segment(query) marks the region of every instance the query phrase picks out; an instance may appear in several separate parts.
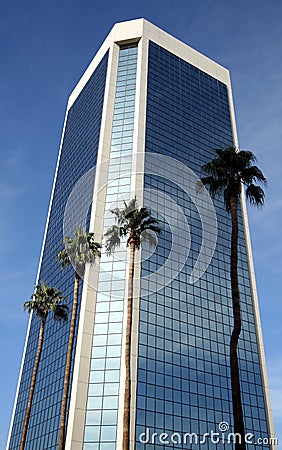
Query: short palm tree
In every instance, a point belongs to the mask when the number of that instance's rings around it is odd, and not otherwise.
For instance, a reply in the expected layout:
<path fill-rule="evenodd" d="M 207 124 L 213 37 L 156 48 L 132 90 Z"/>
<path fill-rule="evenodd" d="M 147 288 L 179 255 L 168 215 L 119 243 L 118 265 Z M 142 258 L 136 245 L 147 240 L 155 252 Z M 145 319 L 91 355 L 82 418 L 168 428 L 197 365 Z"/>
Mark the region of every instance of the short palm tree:
<path fill-rule="evenodd" d="M 254 163 L 256 159 L 253 153 L 249 151 L 240 151 L 234 147 L 229 147 L 223 150 L 216 150 L 217 157 L 206 164 L 202 167 L 202 171 L 206 176 L 201 178 L 202 184 L 207 185 L 212 196 L 219 194 L 223 194 L 226 209 L 231 216 L 231 243 L 230 268 L 232 300 L 234 324 L 230 342 L 230 357 L 231 379 L 233 409 L 234 427 L 234 432 L 241 436 L 241 443 L 235 445 L 236 450 L 243 450 L 246 448 L 244 436 L 245 432 L 242 405 L 237 348 L 238 342 L 242 327 L 240 301 L 238 275 L 238 206 L 240 199 L 242 187 L 245 187 L 246 196 L 250 203 L 257 206 L 262 206 L 264 202 L 264 191 L 257 183 L 265 183 L 266 179 L 261 171 Z"/>
<path fill-rule="evenodd" d="M 52 313 L 55 321 L 66 321 L 68 313 L 68 306 L 60 303 L 64 297 L 61 294 L 61 292 L 54 288 L 46 285 L 43 283 L 35 287 L 35 291 L 30 300 L 24 303 L 24 310 L 27 310 L 29 314 L 34 313 L 41 321 L 39 333 L 37 351 L 34 364 L 28 401 L 24 422 L 21 438 L 20 450 L 24 450 L 29 421 L 30 417 L 33 398 L 41 355 L 43 346 L 45 327 L 48 314 Z"/>
<path fill-rule="evenodd" d="M 71 366 L 71 362 L 77 314 L 79 285 L 81 279 L 84 275 L 86 264 L 94 264 L 96 257 L 100 257 L 101 253 L 100 254 L 101 245 L 94 240 L 94 233 L 87 233 L 81 228 L 77 228 L 74 238 L 69 237 L 65 237 L 63 241 L 64 249 L 59 252 L 58 257 L 58 261 L 62 263 L 62 267 L 63 269 L 72 264 L 75 270 L 73 301 L 68 346 L 66 358 L 66 362 L 63 393 L 61 409 L 60 431 L 59 440 L 59 450 L 63 450 L 65 445 L 65 431 L 66 415 L 69 386 Z"/>
<path fill-rule="evenodd" d="M 140 249 L 142 240 L 147 240 L 152 241 L 151 231 L 158 234 L 161 232 L 158 220 L 151 215 L 151 211 L 146 207 L 142 207 L 138 209 L 136 197 L 128 203 L 124 202 L 124 209 L 117 208 L 111 211 L 114 215 L 116 220 L 116 224 L 109 228 L 105 234 L 106 240 L 106 252 L 111 255 L 116 248 L 120 246 L 122 238 L 126 238 L 128 246 L 130 250 L 129 275 L 128 284 L 127 313 L 126 337 L 125 352 L 125 365 L 126 373 L 124 403 L 123 434 L 123 450 L 129 450 L 130 416 L 131 388 L 131 366 L 130 362 L 131 350 L 132 314 L 133 292 L 134 269 L 135 261 L 135 252 Z"/>

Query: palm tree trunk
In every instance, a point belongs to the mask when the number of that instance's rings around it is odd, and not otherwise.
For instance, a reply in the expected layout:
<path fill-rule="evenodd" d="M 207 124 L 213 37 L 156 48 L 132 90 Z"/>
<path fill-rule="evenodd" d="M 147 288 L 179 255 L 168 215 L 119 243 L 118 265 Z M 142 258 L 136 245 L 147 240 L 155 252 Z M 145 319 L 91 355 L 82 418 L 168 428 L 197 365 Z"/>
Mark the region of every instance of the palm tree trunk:
<path fill-rule="evenodd" d="M 125 362 L 126 376 L 125 383 L 124 406 L 123 431 L 123 450 L 129 450 L 130 442 L 130 415 L 131 393 L 131 345 L 132 323 L 132 314 L 133 292 L 134 269 L 135 251 L 135 244 L 134 240 L 130 240 L 130 255 L 129 274 L 128 289 L 127 312 L 126 339 L 125 352 Z"/>
<path fill-rule="evenodd" d="M 39 334 L 37 351 L 34 365 L 31 383 L 28 402 L 25 416 L 20 445 L 20 450 L 24 450 L 29 421 L 30 417 L 33 397 L 35 389 L 36 382 L 38 371 L 42 350 L 44 337 L 45 326 L 48 312 L 41 320 L 41 324 Z"/>
<path fill-rule="evenodd" d="M 234 425 L 234 433 L 238 433 L 241 438 L 241 443 L 236 441 L 235 450 L 246 450 L 245 438 L 245 434 L 242 405 L 241 394 L 239 370 L 238 357 L 237 350 L 239 337 L 241 332 L 242 325 L 241 320 L 240 302 L 238 276 L 238 217 L 237 204 L 238 202 L 237 197 L 233 196 L 230 198 L 231 210 L 232 229 L 231 244 L 231 262 L 230 266 L 231 272 L 231 279 L 232 299 L 233 311 L 234 325 L 230 341 L 230 357 L 231 379 L 233 411 Z"/>
<path fill-rule="evenodd" d="M 76 272 L 75 274 L 74 290 L 73 299 L 72 314 L 71 318 L 69 338 L 66 360 L 63 394 L 61 408 L 61 415 L 60 428 L 59 443 L 58 450 L 64 450 L 65 446 L 65 436 L 66 418 L 66 414 L 68 395 L 70 378 L 71 364 L 73 346 L 76 320 L 78 304 L 78 293 L 79 289 L 80 277 Z"/>

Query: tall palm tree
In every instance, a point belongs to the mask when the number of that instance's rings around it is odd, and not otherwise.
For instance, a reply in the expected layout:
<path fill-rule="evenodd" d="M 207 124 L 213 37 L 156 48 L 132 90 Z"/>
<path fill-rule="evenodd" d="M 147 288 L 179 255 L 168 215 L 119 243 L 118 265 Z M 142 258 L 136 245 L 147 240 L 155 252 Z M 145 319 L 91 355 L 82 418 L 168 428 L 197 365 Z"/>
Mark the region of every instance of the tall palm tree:
<path fill-rule="evenodd" d="M 77 314 L 78 302 L 78 296 L 80 281 L 84 275 L 86 264 L 94 264 L 96 257 L 100 257 L 101 253 L 100 254 L 101 245 L 94 240 L 94 233 L 87 233 L 81 228 L 77 228 L 74 238 L 68 237 L 64 237 L 63 243 L 65 248 L 58 253 L 58 261 L 62 263 L 62 267 L 63 269 L 72 264 L 75 270 L 73 301 L 68 346 L 67 351 L 63 393 L 61 409 L 60 431 L 59 440 L 59 450 L 63 450 L 65 445 L 65 434 L 66 414 L 69 386 L 71 366 L 71 362 Z"/>
<path fill-rule="evenodd" d="M 241 436 L 241 443 L 235 445 L 236 450 L 245 450 L 246 446 L 245 441 L 245 433 L 242 404 L 237 350 L 238 342 L 242 327 L 238 275 L 238 206 L 240 199 L 242 188 L 245 187 L 246 196 L 250 203 L 257 206 L 262 206 L 264 202 L 264 191 L 257 183 L 266 183 L 266 180 L 262 172 L 254 163 L 257 159 L 251 151 L 240 151 L 234 147 L 229 147 L 223 150 L 216 150 L 217 157 L 206 164 L 202 166 L 202 172 L 208 176 L 201 178 L 202 183 L 208 186 L 211 195 L 223 194 L 226 209 L 231 216 L 231 243 L 230 268 L 232 299 L 233 313 L 234 323 L 230 341 L 230 357 L 231 379 L 233 409 L 234 427 L 234 432 Z"/>
<path fill-rule="evenodd" d="M 21 438 L 20 450 L 24 450 L 29 421 L 30 417 L 33 398 L 42 350 L 44 338 L 45 327 L 48 314 L 52 313 L 55 321 L 66 321 L 68 313 L 68 306 L 60 303 L 63 298 L 60 291 L 52 287 L 49 287 L 43 283 L 35 287 L 35 291 L 29 301 L 24 302 L 24 310 L 27 310 L 29 314 L 34 312 L 41 321 L 39 333 L 37 351 L 34 364 L 28 401 L 24 422 Z"/>
<path fill-rule="evenodd" d="M 127 313 L 126 337 L 125 352 L 125 360 L 126 378 L 125 383 L 124 406 L 123 431 L 123 450 L 129 450 L 130 418 L 131 384 L 131 366 L 130 362 L 131 348 L 132 318 L 133 288 L 135 257 L 135 252 L 140 249 L 142 241 L 145 240 L 152 242 L 152 236 L 149 231 L 159 234 L 161 231 L 158 225 L 158 220 L 151 215 L 151 211 L 146 207 L 142 207 L 138 209 L 136 197 L 128 203 L 124 202 L 124 209 L 116 208 L 110 211 L 115 215 L 116 224 L 109 228 L 105 234 L 106 240 L 106 252 L 111 255 L 117 247 L 120 246 L 122 237 L 127 239 L 127 245 L 130 250 L 129 275 L 128 284 Z"/>

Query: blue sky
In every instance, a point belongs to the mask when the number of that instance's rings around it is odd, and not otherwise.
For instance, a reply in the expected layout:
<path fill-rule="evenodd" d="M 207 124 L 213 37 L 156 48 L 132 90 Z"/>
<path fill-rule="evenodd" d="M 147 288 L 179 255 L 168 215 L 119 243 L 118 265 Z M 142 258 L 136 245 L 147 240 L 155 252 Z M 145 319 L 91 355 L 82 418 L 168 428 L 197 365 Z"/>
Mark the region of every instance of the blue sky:
<path fill-rule="evenodd" d="M 0 121 L 1 125 L 0 144 L 1 159 L 0 172 L 0 253 L 1 287 L 0 342 L 1 360 L 0 383 L 1 387 L 0 440 L 4 449 L 9 426 L 28 319 L 21 307 L 32 292 L 36 273 L 62 128 L 67 98 L 112 26 L 114 22 L 144 17 L 206 55 L 229 68 L 231 72 L 239 138 L 241 148 L 253 151 L 259 157 L 259 164 L 268 178 L 266 204 L 262 211 L 250 210 L 250 223 L 268 370 L 276 432 L 282 444 L 282 367 L 281 343 L 282 333 L 281 321 L 282 305 L 280 299 L 282 288 L 282 245 L 280 223 L 282 217 L 281 178 L 282 160 L 281 144 L 282 140 L 282 40 L 281 36 L 282 4 L 281 0 L 200 0 L 145 0 L 141 2 L 123 1 L 96 2 L 88 0 L 25 0 L 11 0 L 0 5 L 0 41 L 1 57 L 0 88 Z"/>

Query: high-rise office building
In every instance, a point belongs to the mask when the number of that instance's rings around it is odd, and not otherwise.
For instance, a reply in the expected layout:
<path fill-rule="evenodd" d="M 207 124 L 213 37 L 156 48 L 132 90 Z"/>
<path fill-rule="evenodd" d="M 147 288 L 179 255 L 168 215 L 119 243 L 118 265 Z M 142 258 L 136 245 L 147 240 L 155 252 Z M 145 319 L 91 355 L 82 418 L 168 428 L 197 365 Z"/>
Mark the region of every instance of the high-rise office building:
<path fill-rule="evenodd" d="M 139 19 L 115 25 L 69 98 L 37 279 L 62 291 L 71 306 L 74 272 L 72 266 L 64 272 L 56 260 L 64 236 L 72 233 L 78 224 L 94 232 L 98 241 L 114 220 L 109 210 L 137 196 L 138 204 L 148 206 L 160 221 L 162 232 L 155 247 L 145 246 L 136 256 L 131 357 L 132 368 L 131 399 L 131 449 L 194 448 L 213 448 L 211 433 L 219 439 L 218 448 L 231 448 L 222 436 L 233 430 L 229 357 L 229 340 L 233 322 L 229 268 L 230 220 L 221 198 L 211 200 L 207 192 L 195 189 L 202 165 L 215 156 L 215 149 L 238 146 L 229 71 L 145 20 Z M 126 246 L 122 245 L 110 258 L 103 251 L 100 261 L 87 270 L 79 293 L 79 315 L 76 328 L 67 416 L 66 450 L 121 450 L 125 375 L 124 360 L 128 258 Z M 239 274 L 243 327 L 239 345 L 239 353 L 244 419 L 247 432 L 255 436 L 249 438 L 248 449 L 257 448 L 254 439 L 272 437 L 273 432 L 264 354 L 245 203 L 242 198 L 239 214 Z M 69 326 L 60 326 L 48 321 L 25 448 L 32 450 L 57 449 L 60 413 Z M 8 443 L 8 450 L 18 450 L 36 350 L 39 322 L 32 316 L 29 326 Z"/>

